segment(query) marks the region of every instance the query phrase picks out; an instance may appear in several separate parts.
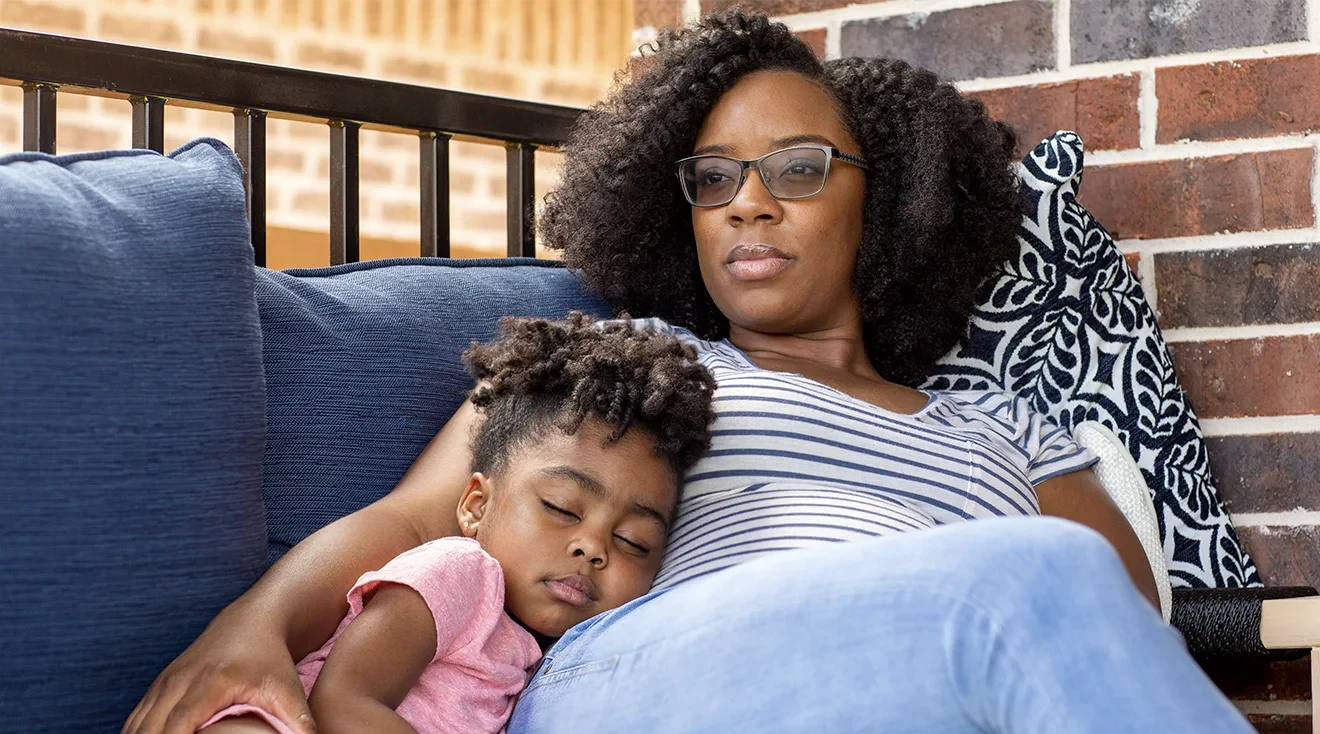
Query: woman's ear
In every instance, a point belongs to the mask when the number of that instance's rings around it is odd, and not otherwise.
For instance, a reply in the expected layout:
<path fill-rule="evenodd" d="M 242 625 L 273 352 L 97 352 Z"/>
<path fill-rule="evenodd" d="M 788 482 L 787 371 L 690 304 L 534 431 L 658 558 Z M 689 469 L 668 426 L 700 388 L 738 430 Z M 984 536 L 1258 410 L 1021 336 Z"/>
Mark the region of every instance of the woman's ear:
<path fill-rule="evenodd" d="M 489 501 L 491 488 L 489 478 L 481 472 L 475 472 L 471 476 L 458 505 L 457 516 L 461 534 L 466 537 L 472 538 L 476 536 L 481 521 L 485 513 Z"/>

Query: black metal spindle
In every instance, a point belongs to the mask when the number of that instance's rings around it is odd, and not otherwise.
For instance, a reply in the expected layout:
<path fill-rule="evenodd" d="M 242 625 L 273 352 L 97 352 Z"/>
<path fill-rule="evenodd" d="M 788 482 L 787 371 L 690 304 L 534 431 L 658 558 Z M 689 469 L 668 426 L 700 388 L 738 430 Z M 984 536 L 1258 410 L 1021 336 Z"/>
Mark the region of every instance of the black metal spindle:
<path fill-rule="evenodd" d="M 50 84 L 28 83 L 22 86 L 24 92 L 23 115 L 23 150 L 55 154 L 56 150 L 56 87 Z"/>
<path fill-rule="evenodd" d="M 330 122 L 330 260 L 333 265 L 360 260 L 359 243 L 359 123 L 335 120 Z"/>
<path fill-rule="evenodd" d="M 420 137 L 420 182 L 421 242 L 420 253 L 422 257 L 450 257 L 449 160 L 449 135 L 422 130 Z"/>
<path fill-rule="evenodd" d="M 264 267 L 266 263 L 266 120 L 267 116 L 264 111 L 248 109 L 236 109 L 234 113 L 235 119 L 235 149 L 243 167 L 247 206 L 255 264 Z"/>
<path fill-rule="evenodd" d="M 535 257 L 534 225 L 534 164 L 535 146 L 530 144 L 506 143 L 506 181 L 507 203 L 507 254 L 511 257 Z"/>
<path fill-rule="evenodd" d="M 149 149 L 160 153 L 164 153 L 164 113 L 165 99 L 158 97 L 132 96 L 130 102 L 132 109 L 132 147 L 136 149 Z"/>

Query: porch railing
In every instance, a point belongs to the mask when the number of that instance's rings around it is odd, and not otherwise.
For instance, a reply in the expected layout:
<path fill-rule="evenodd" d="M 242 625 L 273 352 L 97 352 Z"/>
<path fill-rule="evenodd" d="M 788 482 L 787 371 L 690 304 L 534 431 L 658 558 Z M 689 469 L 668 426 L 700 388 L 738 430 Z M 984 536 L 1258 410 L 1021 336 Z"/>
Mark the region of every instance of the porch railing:
<path fill-rule="evenodd" d="M 257 265 L 266 264 L 266 120 L 272 118 L 325 123 L 330 126 L 330 263 L 337 264 L 359 260 L 359 133 L 362 128 L 417 135 L 420 167 L 420 254 L 425 257 L 449 256 L 449 142 L 454 139 L 503 144 L 506 148 L 507 249 L 508 255 L 534 257 L 534 153 L 538 147 L 560 146 L 581 109 L 419 86 L 0 28 L 0 84 L 23 86 L 23 146 L 28 151 L 56 152 L 57 89 L 127 100 L 132 104 L 132 146 L 162 152 L 165 104 L 233 112 L 235 149 L 243 164 L 248 210 Z"/>

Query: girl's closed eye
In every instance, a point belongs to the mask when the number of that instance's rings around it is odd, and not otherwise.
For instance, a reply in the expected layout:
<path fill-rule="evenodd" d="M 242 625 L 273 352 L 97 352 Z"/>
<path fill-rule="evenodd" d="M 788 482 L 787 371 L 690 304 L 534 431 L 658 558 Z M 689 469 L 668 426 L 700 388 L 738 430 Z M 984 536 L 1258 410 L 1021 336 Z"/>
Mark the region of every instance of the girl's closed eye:
<path fill-rule="evenodd" d="M 573 512 L 549 501 L 542 499 L 541 503 L 548 511 L 565 519 L 576 521 L 580 520 L 579 516 Z"/>
<path fill-rule="evenodd" d="M 626 551 L 639 556 L 645 556 L 649 554 L 650 549 L 647 545 L 629 539 L 621 535 L 617 535 L 613 536 L 619 541 Z"/>

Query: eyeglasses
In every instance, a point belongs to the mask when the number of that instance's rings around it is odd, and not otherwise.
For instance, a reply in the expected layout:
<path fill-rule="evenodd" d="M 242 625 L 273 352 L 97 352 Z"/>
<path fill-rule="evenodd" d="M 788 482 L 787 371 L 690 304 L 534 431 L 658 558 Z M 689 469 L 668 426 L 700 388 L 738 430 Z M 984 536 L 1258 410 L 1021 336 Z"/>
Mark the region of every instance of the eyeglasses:
<path fill-rule="evenodd" d="M 752 161 L 717 155 L 697 155 L 677 161 L 677 174 L 685 197 L 692 206 L 706 208 L 726 205 L 734 199 L 744 183 L 748 168 L 755 168 L 768 191 L 777 199 L 800 199 L 814 196 L 823 190 L 833 158 L 866 170 L 864 159 L 829 146 L 797 146 L 774 151 Z"/>

